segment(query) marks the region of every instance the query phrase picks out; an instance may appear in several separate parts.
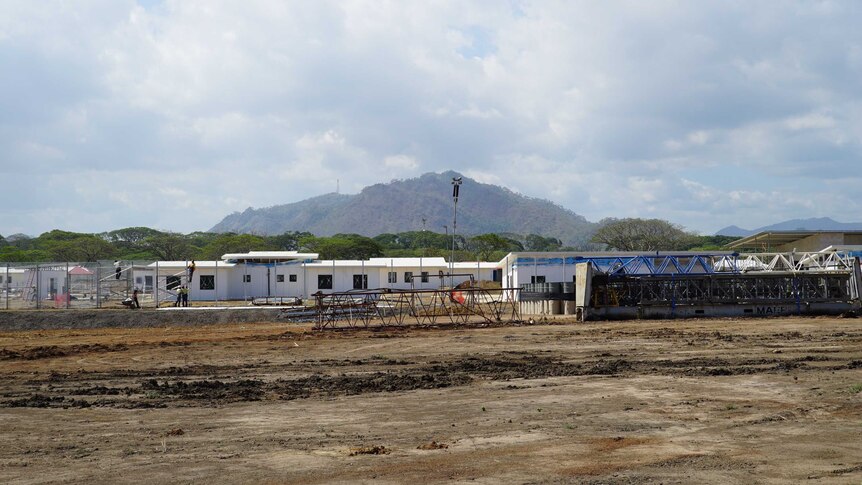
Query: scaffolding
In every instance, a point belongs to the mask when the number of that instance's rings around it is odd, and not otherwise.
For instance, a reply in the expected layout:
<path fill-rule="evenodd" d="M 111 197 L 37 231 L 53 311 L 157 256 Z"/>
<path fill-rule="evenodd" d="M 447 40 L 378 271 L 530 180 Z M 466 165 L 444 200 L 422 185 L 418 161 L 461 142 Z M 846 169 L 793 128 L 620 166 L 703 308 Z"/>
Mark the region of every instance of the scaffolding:
<path fill-rule="evenodd" d="M 467 288 L 461 289 L 396 290 L 390 289 L 363 290 L 314 294 L 315 304 L 312 310 L 316 329 L 387 327 L 398 327 L 408 325 L 426 325 L 483 323 L 490 324 L 519 322 L 520 317 L 517 301 L 517 289 L 504 289 Z M 288 319 L 293 311 L 287 309 L 284 314 Z M 307 311 L 301 315 L 309 316 Z"/>

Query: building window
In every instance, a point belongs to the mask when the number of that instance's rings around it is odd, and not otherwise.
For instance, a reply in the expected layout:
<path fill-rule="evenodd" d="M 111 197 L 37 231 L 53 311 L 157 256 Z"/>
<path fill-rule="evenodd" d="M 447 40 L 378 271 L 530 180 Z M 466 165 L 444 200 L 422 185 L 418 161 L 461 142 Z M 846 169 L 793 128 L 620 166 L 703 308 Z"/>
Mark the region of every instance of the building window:
<path fill-rule="evenodd" d="M 166 276 L 166 290 L 174 290 L 181 286 L 181 280 L 180 276 Z"/>
<path fill-rule="evenodd" d="M 332 289 L 333 285 L 333 280 L 332 275 L 318 275 L 318 289 Z"/>
<path fill-rule="evenodd" d="M 429 282 L 429 273 L 427 272 L 422 272 L 421 275 L 421 281 L 422 283 L 426 283 Z"/>
<path fill-rule="evenodd" d="M 297 275 L 295 274 L 290 274 L 289 277 L 289 282 L 297 282 Z"/>
<path fill-rule="evenodd" d="M 536 283 L 545 283 L 546 281 L 545 276 L 541 275 L 537 275 L 539 276 L 531 276 L 531 283 L 535 284 Z"/>
<path fill-rule="evenodd" d="M 199 275 L 199 290 L 215 290 L 215 275 Z"/>
<path fill-rule="evenodd" d="M 284 281 L 284 275 L 277 275 L 276 278 L 277 283 L 283 283 Z"/>
<path fill-rule="evenodd" d="M 359 274 L 353 276 L 353 289 L 368 289 L 368 282 L 367 275 Z"/>
<path fill-rule="evenodd" d="M 388 283 L 397 283 L 397 272 L 388 272 Z"/>
<path fill-rule="evenodd" d="M 243 280 L 244 283 L 250 283 L 251 281 L 251 275 L 244 275 Z"/>
<path fill-rule="evenodd" d="M 411 283 L 412 281 L 413 273 L 411 272 L 404 272 L 404 282 L 407 283 Z"/>

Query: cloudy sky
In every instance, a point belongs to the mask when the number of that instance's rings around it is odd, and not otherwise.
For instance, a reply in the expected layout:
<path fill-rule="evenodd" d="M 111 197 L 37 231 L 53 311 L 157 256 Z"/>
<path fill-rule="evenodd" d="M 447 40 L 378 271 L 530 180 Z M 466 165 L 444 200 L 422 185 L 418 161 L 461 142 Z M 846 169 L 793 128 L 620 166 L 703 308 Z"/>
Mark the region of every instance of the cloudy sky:
<path fill-rule="evenodd" d="M 52 229 L 95 232 L 140 225 L 183 232 L 208 229 L 230 212 L 291 202 L 334 191 L 353 194 L 366 185 L 452 169 L 483 182 L 499 184 L 526 195 L 550 199 L 594 221 L 606 217 L 659 217 L 706 234 L 733 223 L 749 229 L 791 218 L 827 216 L 846 222 L 862 221 L 862 3 L 817 1 L 485 1 L 301 1 L 129 0 L 59 1 L 3 0 L 0 11 L 0 234 L 37 234 Z"/>

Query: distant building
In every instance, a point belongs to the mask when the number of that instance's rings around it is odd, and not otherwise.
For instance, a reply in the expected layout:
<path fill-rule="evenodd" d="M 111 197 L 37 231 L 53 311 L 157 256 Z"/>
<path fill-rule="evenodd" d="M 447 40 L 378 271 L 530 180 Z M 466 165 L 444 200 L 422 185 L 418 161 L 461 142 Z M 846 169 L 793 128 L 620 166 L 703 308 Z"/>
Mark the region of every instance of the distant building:
<path fill-rule="evenodd" d="M 862 231 L 765 231 L 728 243 L 727 248 L 738 251 L 777 252 L 814 252 L 824 250 L 831 247 L 836 248 L 840 247 L 847 250 L 852 250 L 856 247 L 855 251 L 862 251 Z"/>
<path fill-rule="evenodd" d="M 390 258 L 372 258 L 368 260 L 318 260 L 318 254 L 292 251 L 251 251 L 247 253 L 224 254 L 220 261 L 197 261 L 192 281 L 188 281 L 185 261 L 160 261 L 135 271 L 135 279 L 151 277 L 159 281 L 160 290 L 170 292 L 182 285 L 190 287 L 190 298 L 200 301 L 231 300 L 270 297 L 296 297 L 307 298 L 318 292 L 328 293 L 367 289 L 432 289 L 450 285 L 450 266 L 442 257 Z M 469 280 L 493 280 L 498 273 L 498 263 L 476 262 L 460 262 L 453 265 L 452 280 L 456 285 Z M 170 297 L 164 294 L 161 299 Z"/>

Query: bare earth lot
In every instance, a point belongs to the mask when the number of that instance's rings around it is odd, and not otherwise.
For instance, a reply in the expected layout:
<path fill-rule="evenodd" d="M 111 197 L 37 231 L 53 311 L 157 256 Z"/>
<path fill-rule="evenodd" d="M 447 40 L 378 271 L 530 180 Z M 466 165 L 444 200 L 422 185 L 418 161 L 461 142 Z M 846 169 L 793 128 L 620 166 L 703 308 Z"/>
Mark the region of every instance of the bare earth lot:
<path fill-rule="evenodd" d="M 280 323 L 244 323 L 178 327 L 35 330 L 0 333 L 0 479 L 5 483 L 79 482 L 340 483 L 789 483 L 862 483 L 862 320 L 833 318 L 784 318 L 778 319 L 662 321 L 540 325 L 513 327 L 311 332 L 308 326 Z"/>

